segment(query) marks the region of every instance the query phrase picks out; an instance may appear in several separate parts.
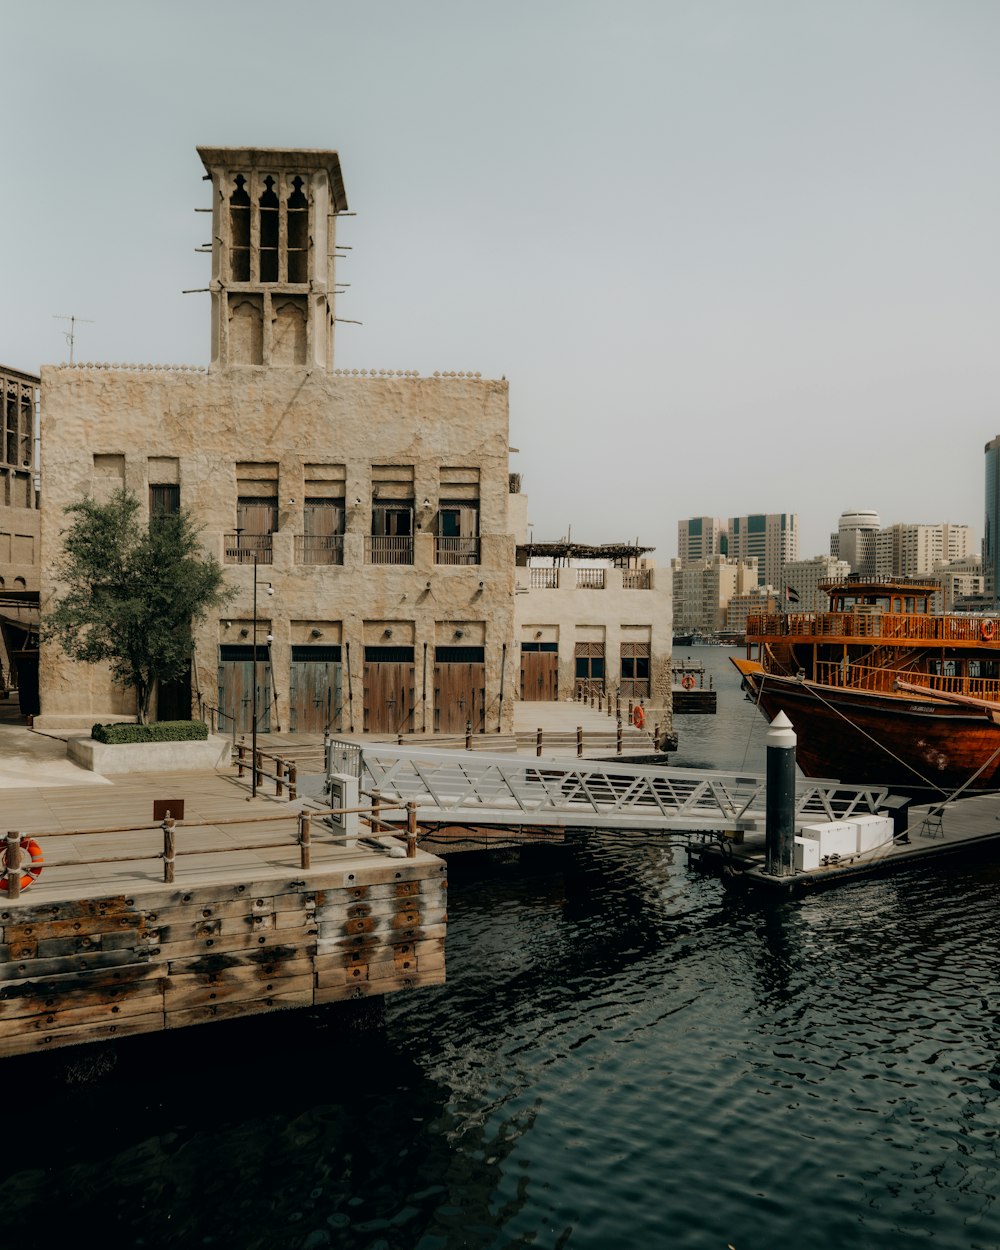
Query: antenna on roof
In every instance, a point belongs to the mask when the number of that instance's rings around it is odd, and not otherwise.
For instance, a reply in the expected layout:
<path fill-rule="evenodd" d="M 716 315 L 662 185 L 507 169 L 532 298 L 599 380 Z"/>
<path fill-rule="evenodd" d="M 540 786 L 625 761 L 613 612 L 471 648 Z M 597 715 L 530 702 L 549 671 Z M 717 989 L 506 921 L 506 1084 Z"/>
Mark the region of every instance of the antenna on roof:
<path fill-rule="evenodd" d="M 70 321 L 70 330 L 63 333 L 69 344 L 69 362 L 71 366 L 74 362 L 74 354 L 75 324 L 78 322 L 90 324 L 94 324 L 93 320 L 77 317 L 74 315 L 53 315 L 55 319 L 61 319 Z"/>

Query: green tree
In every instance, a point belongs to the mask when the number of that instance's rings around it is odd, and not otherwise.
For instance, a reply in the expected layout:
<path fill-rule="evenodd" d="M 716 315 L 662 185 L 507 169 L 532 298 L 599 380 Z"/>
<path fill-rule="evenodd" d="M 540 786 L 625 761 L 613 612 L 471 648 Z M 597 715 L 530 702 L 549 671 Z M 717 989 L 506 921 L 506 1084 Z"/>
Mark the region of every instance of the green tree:
<path fill-rule="evenodd" d="M 186 672 L 193 652 L 193 624 L 233 596 L 234 589 L 225 587 L 223 569 L 213 557 L 205 557 L 198 545 L 198 531 L 187 512 L 154 516 L 147 528 L 138 519 L 140 503 L 133 493 L 121 488 L 105 505 L 88 496 L 65 509 L 74 521 L 63 533 L 63 552 L 56 569 L 66 592 L 44 616 L 44 631 L 73 659 L 89 663 L 108 662 L 114 680 L 135 691 L 139 723 L 146 723 L 156 682 L 178 678 Z"/>

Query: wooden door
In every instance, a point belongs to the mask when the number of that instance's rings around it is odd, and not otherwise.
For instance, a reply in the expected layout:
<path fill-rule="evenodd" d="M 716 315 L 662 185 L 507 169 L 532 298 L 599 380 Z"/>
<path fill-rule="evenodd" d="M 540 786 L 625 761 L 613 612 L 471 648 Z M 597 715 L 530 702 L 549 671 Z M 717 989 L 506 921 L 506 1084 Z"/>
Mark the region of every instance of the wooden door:
<path fill-rule="evenodd" d="M 526 650 L 522 646 L 521 655 L 521 699 L 527 701 L 558 701 L 558 651 L 542 651 Z"/>
<path fill-rule="evenodd" d="M 270 732 L 271 672 L 266 647 L 257 647 L 257 661 L 255 666 L 252 646 L 221 646 L 218 673 L 218 729 L 220 733 L 253 733 L 254 684 L 256 675 L 257 691 L 257 732 L 262 733 Z"/>
<path fill-rule="evenodd" d="M 412 733 L 414 729 L 414 700 L 415 670 L 412 647 L 384 647 L 373 646 L 365 648 L 364 681 L 364 731 L 378 733 Z"/>
<path fill-rule="evenodd" d="M 464 734 L 470 721 L 474 733 L 485 733 L 485 672 L 484 649 L 480 647 L 436 647 L 435 652 L 434 689 L 434 732 Z"/>
<path fill-rule="evenodd" d="M 290 731 L 321 733 L 325 731 L 338 732 L 342 729 L 342 667 L 340 659 L 340 647 L 293 646 L 290 673 Z"/>

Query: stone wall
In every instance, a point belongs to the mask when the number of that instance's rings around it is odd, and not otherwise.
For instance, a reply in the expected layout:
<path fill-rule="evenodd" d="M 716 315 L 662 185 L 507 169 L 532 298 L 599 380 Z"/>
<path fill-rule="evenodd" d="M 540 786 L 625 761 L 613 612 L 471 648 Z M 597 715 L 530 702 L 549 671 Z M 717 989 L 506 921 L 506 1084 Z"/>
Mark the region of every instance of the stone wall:
<path fill-rule="evenodd" d="M 226 564 L 226 538 L 236 528 L 237 462 L 274 465 L 279 512 L 271 565 L 258 564 L 258 644 L 270 632 L 274 696 L 271 727 L 288 728 L 290 647 L 308 643 L 318 629 L 324 643 L 350 644 L 348 669 L 356 698 L 363 688 L 363 645 L 389 631 L 413 645 L 419 686 L 422 655 L 461 633 L 485 649 L 487 730 L 511 731 L 511 698 L 499 705 L 503 656 L 507 660 L 506 691 L 516 686 L 513 649 L 514 543 L 508 527 L 508 394 L 506 382 L 466 377 L 358 376 L 311 370 L 234 367 L 209 371 L 79 366 L 42 369 L 42 474 L 45 485 L 41 528 L 42 610 L 59 595 L 56 571 L 66 506 L 88 493 L 102 495 L 123 484 L 148 508 L 150 480 L 163 480 L 164 464 L 175 460 L 180 502 L 200 526 L 203 549 L 223 563 L 237 597 L 197 629 L 194 686 L 204 705 L 215 704 L 220 643 L 236 642 L 252 622 L 253 564 Z M 52 645 L 43 644 L 40 672 L 41 728 L 81 726 L 133 710 L 128 693 L 113 688 L 105 671 L 73 663 Z M 346 514 L 342 565 L 296 564 L 295 536 L 302 535 L 306 465 L 342 465 Z M 374 466 L 403 466 L 413 475 L 414 518 L 413 563 L 378 566 L 366 563 L 366 537 L 371 535 Z M 442 469 L 475 467 L 479 482 L 480 564 L 446 565 L 435 563 L 436 505 L 443 495 Z"/>

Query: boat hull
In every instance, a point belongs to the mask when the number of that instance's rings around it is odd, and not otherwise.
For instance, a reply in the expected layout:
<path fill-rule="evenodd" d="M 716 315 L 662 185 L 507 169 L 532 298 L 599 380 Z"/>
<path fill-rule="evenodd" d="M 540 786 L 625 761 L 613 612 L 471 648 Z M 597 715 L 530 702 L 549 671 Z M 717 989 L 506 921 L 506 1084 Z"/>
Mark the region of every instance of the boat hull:
<path fill-rule="evenodd" d="M 829 686 L 766 673 L 757 662 L 733 658 L 733 662 L 743 677 L 744 688 L 769 722 L 780 711 L 786 713 L 797 735 L 796 761 L 807 777 L 831 778 L 858 785 L 878 784 L 925 797 L 951 794 L 960 789 L 967 794 L 1000 789 L 1000 729 L 982 711 L 917 696 L 883 694 Z"/>

